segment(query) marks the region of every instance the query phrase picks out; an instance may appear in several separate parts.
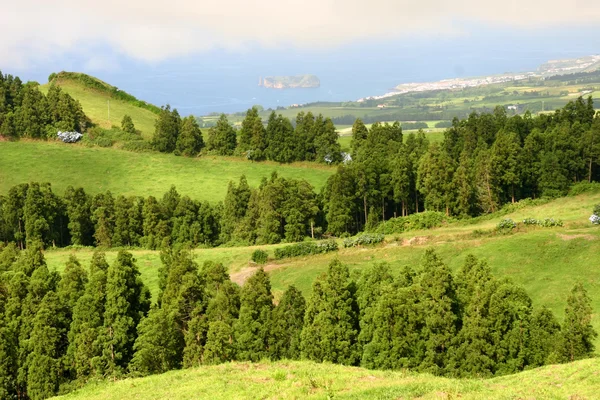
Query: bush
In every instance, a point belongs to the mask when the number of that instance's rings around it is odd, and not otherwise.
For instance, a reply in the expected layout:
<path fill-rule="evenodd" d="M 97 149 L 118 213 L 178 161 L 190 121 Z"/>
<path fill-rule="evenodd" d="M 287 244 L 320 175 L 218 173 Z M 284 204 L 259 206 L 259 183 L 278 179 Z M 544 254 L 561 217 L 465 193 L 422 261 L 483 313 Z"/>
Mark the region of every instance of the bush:
<path fill-rule="evenodd" d="M 251 258 L 252 261 L 258 264 L 264 264 L 267 262 L 268 258 L 268 254 L 267 252 L 263 250 L 257 249 L 252 253 Z"/>
<path fill-rule="evenodd" d="M 526 225 L 530 226 L 551 227 L 562 227 L 564 223 L 560 220 L 555 220 L 552 218 L 547 218 L 542 220 L 538 220 L 533 218 L 527 218 L 523 220 L 523 224 Z"/>
<path fill-rule="evenodd" d="M 502 219 L 497 225 L 497 230 L 503 230 L 501 231 L 507 230 L 511 230 L 516 228 L 516 223 L 511 219 Z"/>
<path fill-rule="evenodd" d="M 600 182 L 580 182 L 570 187 L 568 195 L 570 196 L 574 196 L 585 193 L 595 193 L 600 192 Z"/>
<path fill-rule="evenodd" d="M 380 243 L 384 241 L 384 235 L 376 233 L 372 234 L 367 233 L 353 238 L 349 238 L 344 240 L 344 248 L 366 245 L 372 245 Z"/>
<path fill-rule="evenodd" d="M 122 145 L 122 149 L 129 151 L 136 152 L 149 152 L 153 151 L 153 149 L 151 143 L 147 141 L 143 140 L 134 140 L 126 142 Z"/>
<path fill-rule="evenodd" d="M 320 254 L 338 250 L 338 244 L 333 240 L 326 240 L 328 241 L 316 242 L 302 242 L 276 249 L 274 253 L 276 259 L 288 258 L 309 255 Z"/>
<path fill-rule="evenodd" d="M 400 233 L 415 230 L 430 229 L 441 226 L 452 219 L 441 212 L 427 211 L 420 213 L 412 214 L 408 216 L 393 218 L 383 223 L 378 224 L 374 231 L 375 233 L 388 234 Z"/>
<path fill-rule="evenodd" d="M 592 224 L 596 225 L 600 225 L 600 204 L 596 204 L 598 205 L 594 206 L 593 213 L 590 217 L 589 219 Z"/>

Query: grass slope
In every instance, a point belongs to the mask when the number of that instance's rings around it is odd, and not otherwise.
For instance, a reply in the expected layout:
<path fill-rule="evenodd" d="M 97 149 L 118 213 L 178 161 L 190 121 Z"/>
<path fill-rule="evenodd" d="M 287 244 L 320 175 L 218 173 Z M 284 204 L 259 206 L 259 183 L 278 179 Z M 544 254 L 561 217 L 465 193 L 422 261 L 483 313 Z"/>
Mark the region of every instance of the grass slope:
<path fill-rule="evenodd" d="M 367 268 L 376 262 L 387 261 L 396 272 L 406 265 L 418 266 L 425 249 L 434 247 L 444 261 L 455 271 L 460 267 L 468 253 L 487 260 L 497 277 L 507 277 L 526 288 L 536 306 L 546 305 L 562 320 L 567 296 L 575 282 L 581 279 L 592 298 L 594 313 L 592 322 L 599 333 L 600 331 L 600 228 L 591 225 L 587 219 L 594 204 L 600 203 L 600 193 L 557 199 L 546 204 L 526 207 L 504 217 L 496 217 L 470 224 L 456 223 L 432 230 L 411 232 L 387 237 L 387 243 L 381 246 L 344 249 L 329 254 L 276 261 L 272 261 L 264 267 L 269 272 L 275 298 L 279 298 L 288 285 L 293 284 L 309 296 L 314 278 L 325 271 L 331 259 L 338 258 L 353 270 L 358 271 Z M 275 248 L 284 244 L 273 246 L 266 246 L 202 249 L 195 249 L 194 254 L 198 263 L 210 260 L 221 262 L 228 267 L 234 281 L 241 283 L 254 272 L 255 268 L 249 262 L 251 254 L 256 248 L 263 248 L 272 256 Z M 522 228 L 511 235 L 477 234 L 476 231 L 491 231 L 501 218 L 511 218 L 518 222 L 526 217 L 541 218 L 550 217 L 564 219 L 564 228 Z M 135 250 L 131 250 L 137 260 L 144 281 L 156 296 L 158 289 L 157 269 L 161 266 L 158 251 Z M 70 254 L 74 254 L 87 265 L 92 255 L 91 249 L 54 249 L 45 253 L 50 268 L 62 270 Z M 111 250 L 106 253 L 110 263 L 115 259 L 117 251 Z M 595 344 L 600 349 L 600 337 Z"/>
<path fill-rule="evenodd" d="M 161 196 L 174 184 L 182 195 L 188 195 L 195 199 L 216 202 L 224 199 L 229 181 L 238 181 L 241 175 L 245 174 L 251 186 L 258 186 L 262 177 L 269 177 L 273 171 L 287 178 L 306 179 L 319 191 L 335 168 L 307 162 L 285 165 L 269 162 L 254 163 L 237 158 L 213 157 L 188 158 L 156 153 L 135 153 L 116 149 L 92 148 L 58 142 L 0 142 L 0 193 L 5 194 L 12 186 L 28 181 L 50 182 L 56 192 L 62 194 L 68 185 L 81 186 L 91 194 L 108 190 L 115 194 L 149 196 L 147 195 Z"/>
<path fill-rule="evenodd" d="M 67 400 L 156 399 L 197 399 L 201 398 L 220 399 L 394 399 L 522 399 L 586 399 L 597 398 L 597 390 L 600 385 L 599 363 L 596 358 L 563 365 L 553 365 L 512 375 L 490 379 L 466 379 L 462 380 L 436 377 L 426 374 L 419 374 L 402 371 L 373 371 L 360 368 L 308 362 L 287 362 L 235 363 L 169 372 L 164 374 L 141 378 L 91 384 L 80 390 L 59 398 Z"/>
<path fill-rule="evenodd" d="M 152 137 L 154 130 L 154 123 L 157 117 L 154 113 L 147 109 L 139 107 L 131 103 L 113 98 L 108 92 L 86 86 L 82 82 L 59 75 L 53 82 L 58 85 L 67 93 L 80 102 L 85 113 L 93 122 L 104 128 L 110 128 L 113 124 L 120 127 L 123 116 L 127 114 L 131 117 L 137 130 L 139 130 L 144 138 L 149 139 Z M 50 84 L 41 85 L 42 92 L 47 92 Z M 103 82 L 98 81 L 110 88 L 111 86 Z M 110 119 L 108 117 L 110 107 Z"/>

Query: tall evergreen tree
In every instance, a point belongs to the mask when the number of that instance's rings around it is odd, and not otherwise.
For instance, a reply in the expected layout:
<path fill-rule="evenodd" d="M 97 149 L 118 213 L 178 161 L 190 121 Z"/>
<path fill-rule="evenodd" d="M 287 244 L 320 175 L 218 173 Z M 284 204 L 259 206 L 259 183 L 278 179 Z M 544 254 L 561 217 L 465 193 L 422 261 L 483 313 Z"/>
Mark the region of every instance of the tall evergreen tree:
<path fill-rule="evenodd" d="M 135 353 L 128 368 L 135 374 L 144 375 L 160 373 L 179 368 L 182 360 L 182 356 L 181 352 L 183 348 L 181 332 L 172 314 L 168 314 L 165 309 L 156 307 L 149 311 L 148 316 L 142 319 L 138 326 L 138 334 L 134 346 Z"/>
<path fill-rule="evenodd" d="M 175 150 L 180 128 L 180 116 L 175 108 L 172 112 L 169 104 L 163 107 L 162 107 L 155 124 L 155 132 L 152 141 L 152 145 L 155 150 L 168 153 L 172 152 Z"/>
<path fill-rule="evenodd" d="M 101 337 L 105 307 L 108 264 L 105 259 L 104 253 L 94 252 L 89 271 L 89 280 L 82 296 L 78 299 L 73 311 L 73 315 L 69 333 L 69 347 L 67 353 L 66 367 L 69 371 L 79 382 L 84 383 L 89 377 L 100 376 L 103 372 L 101 362 L 102 348 Z"/>
<path fill-rule="evenodd" d="M 232 155 L 236 148 L 237 142 L 236 131 L 230 124 L 225 114 L 222 114 L 214 127 L 209 129 L 207 144 L 207 150 L 214 152 L 219 155 Z"/>
<path fill-rule="evenodd" d="M 423 261 L 423 273 L 420 280 L 419 296 L 424 315 L 424 328 L 423 333 L 426 338 L 426 347 L 425 356 L 420 366 L 421 370 L 429 371 L 436 374 L 443 373 L 449 362 L 448 353 L 451 347 L 452 341 L 458 330 L 459 326 L 458 303 L 455 285 L 450 270 L 438 257 L 433 250 L 429 249 L 425 254 Z"/>
<path fill-rule="evenodd" d="M 196 156 L 202 149 L 205 145 L 203 140 L 202 133 L 194 116 L 189 116 L 182 119 L 176 144 L 175 153 L 190 157 Z"/>
<path fill-rule="evenodd" d="M 61 371 L 61 358 L 65 349 L 64 345 L 67 332 L 67 322 L 64 315 L 64 310 L 57 295 L 51 291 L 43 299 L 36 314 L 30 339 L 32 346 L 32 351 L 27 358 L 28 369 L 27 374 L 27 396 L 33 400 L 44 399 L 56 394 L 59 388 Z"/>
<path fill-rule="evenodd" d="M 313 285 L 313 292 L 307 304 L 304 326 L 301 336 L 302 357 L 320 362 L 326 361 L 348 365 L 357 365 L 361 352 L 357 341 L 359 327 L 354 284 L 350 279 L 348 268 L 338 260 L 334 260 L 330 264 L 326 275 L 319 277 Z"/>
<path fill-rule="evenodd" d="M 124 251 L 120 251 L 115 262 L 109 267 L 107 273 L 106 302 L 104 314 L 104 327 L 101 339 L 103 351 L 103 360 L 105 375 L 116 377 L 125 372 L 133 354 L 133 346 L 136 335 L 136 329 L 139 322 L 149 309 L 149 292 L 140 279 L 138 270 L 131 254 Z"/>
<path fill-rule="evenodd" d="M 573 361 L 581 358 L 588 357 L 593 354 L 594 348 L 594 340 L 598 335 L 591 324 L 592 309 L 591 305 L 591 301 L 582 283 L 577 283 L 573 288 L 567 300 L 567 305 L 565 309 L 565 317 L 562 328 L 562 351 L 563 357 L 569 361 Z"/>
<path fill-rule="evenodd" d="M 306 302 L 300 291 L 293 286 L 289 286 L 282 296 L 281 300 L 273 311 L 273 315 L 269 340 L 269 350 L 271 359 L 300 359 L 300 342 L 302 327 L 303 327 Z"/>
<path fill-rule="evenodd" d="M 244 285 L 241 292 L 241 301 L 239 317 L 234 326 L 237 358 L 240 360 L 248 360 L 256 362 L 263 358 L 268 356 L 270 325 L 272 320 L 273 298 L 271 291 L 271 286 L 268 276 L 261 267 Z"/>

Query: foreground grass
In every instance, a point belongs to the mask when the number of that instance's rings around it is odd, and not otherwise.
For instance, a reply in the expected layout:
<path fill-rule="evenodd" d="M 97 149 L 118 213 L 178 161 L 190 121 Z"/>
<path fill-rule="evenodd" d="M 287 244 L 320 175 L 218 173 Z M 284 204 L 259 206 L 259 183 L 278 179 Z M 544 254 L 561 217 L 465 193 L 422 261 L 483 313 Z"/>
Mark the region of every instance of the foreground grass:
<path fill-rule="evenodd" d="M 81 186 L 88 192 L 92 194 L 109 190 L 114 194 L 149 196 L 161 197 L 172 185 L 176 186 L 180 194 L 199 200 L 214 202 L 224 200 L 229 181 L 238 181 L 241 175 L 245 174 L 251 186 L 258 186 L 263 177 L 269 177 L 273 171 L 286 178 L 305 179 L 313 185 L 317 191 L 324 185 L 328 177 L 336 170 L 332 167 L 310 163 L 299 163 L 288 165 L 283 165 L 271 162 L 252 162 L 237 158 L 206 156 L 195 158 L 178 157 L 170 154 L 148 153 L 134 153 L 116 149 L 88 148 L 81 145 L 66 144 L 59 142 L 42 142 L 20 141 L 18 142 L 0 142 L 0 193 L 5 195 L 12 186 L 32 181 L 50 182 L 57 193 L 62 194 L 68 185 Z"/>
<path fill-rule="evenodd" d="M 80 102 L 85 113 L 94 123 L 104 128 L 110 128 L 112 125 L 121 126 L 121 122 L 124 115 L 129 115 L 132 119 L 137 130 L 139 130 L 144 138 L 149 139 L 152 137 L 154 130 L 154 125 L 157 115 L 146 109 L 138 107 L 130 103 L 112 98 L 107 94 L 94 89 L 89 88 L 78 82 L 68 79 L 59 79 L 55 82 L 67 93 Z M 45 84 L 40 87 L 43 92 L 47 92 L 49 85 Z M 109 117 L 109 107 L 110 109 L 110 120 Z"/>
<path fill-rule="evenodd" d="M 64 399 L 108 400 L 115 399 L 197 399 L 201 398 L 220 399 L 410 399 L 564 399 L 588 399 L 597 398 L 597 391 L 600 386 L 599 359 L 590 359 L 563 365 L 553 365 L 512 375 L 485 380 L 481 379 L 458 380 L 402 371 L 373 371 L 360 368 L 308 362 L 289 362 L 233 363 L 178 371 L 142 378 L 91 384 L 80 390 L 59 398 Z"/>
<path fill-rule="evenodd" d="M 311 293 L 313 280 L 326 270 L 331 260 L 338 258 L 356 273 L 382 261 L 388 262 L 395 272 L 407 265 L 418 267 L 425 250 L 433 247 L 447 264 L 455 271 L 461 266 L 469 253 L 487 261 L 496 277 L 508 277 L 526 289 L 536 306 L 548 306 L 562 321 L 567 295 L 577 281 L 582 281 L 591 297 L 594 313 L 592 322 L 596 330 L 600 331 L 600 228 L 591 225 L 587 219 L 594 204 L 600 203 L 600 193 L 558 199 L 542 205 L 530 206 L 503 217 L 497 217 L 471 224 L 455 223 L 440 228 L 388 236 L 384 245 L 371 247 L 344 249 L 329 254 L 283 260 L 272 260 L 264 267 L 270 274 L 274 296 L 277 301 L 287 286 L 293 284 L 307 296 Z M 228 267 L 234 281 L 242 284 L 257 268 L 250 262 L 251 253 L 258 248 L 265 249 L 272 258 L 275 249 L 280 246 L 226 247 L 193 250 L 199 265 L 208 260 L 221 262 Z M 561 228 L 521 228 L 516 232 L 506 235 L 498 234 L 491 231 L 501 218 L 511 218 L 518 222 L 526 217 L 543 218 L 550 217 L 563 219 L 566 225 Z M 133 249 L 142 278 L 155 297 L 158 292 L 158 270 L 161 265 L 158 251 Z M 62 270 L 70 254 L 74 254 L 87 266 L 92 256 L 92 248 L 50 250 L 45 253 L 50 269 Z M 117 250 L 105 252 L 110 263 L 116 258 Z M 600 337 L 595 343 L 600 349 Z"/>

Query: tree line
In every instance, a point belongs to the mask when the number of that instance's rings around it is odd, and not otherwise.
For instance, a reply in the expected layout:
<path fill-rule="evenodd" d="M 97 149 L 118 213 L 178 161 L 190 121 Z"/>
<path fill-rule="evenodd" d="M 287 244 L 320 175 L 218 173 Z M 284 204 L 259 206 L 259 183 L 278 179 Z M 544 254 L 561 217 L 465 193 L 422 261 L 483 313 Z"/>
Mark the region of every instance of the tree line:
<path fill-rule="evenodd" d="M 265 126 L 256 107 L 249 109 L 238 131 L 230 124 L 225 114 L 221 115 L 214 127 L 209 128 L 205 143 L 195 118 L 190 116 L 182 121 L 176 109 L 172 111 L 168 105 L 162 108 L 155 125 L 155 131 L 152 141 L 153 148 L 161 152 L 195 156 L 204 148 L 210 153 L 220 155 L 241 155 L 253 161 L 268 160 L 284 163 L 296 161 L 315 161 L 325 163 L 339 163 L 342 159 L 341 147 L 338 142 L 338 135 L 331 119 L 319 115 L 315 117 L 311 112 L 298 114 L 294 124 L 287 118 L 272 111 Z M 184 120 L 189 120 L 187 128 L 184 127 Z"/>
<path fill-rule="evenodd" d="M 227 243 L 250 244 L 266 244 L 301 241 L 308 236 L 313 238 L 322 236 L 324 222 L 318 199 L 312 186 L 306 180 L 286 179 L 273 173 L 269 180 L 263 179 L 258 188 L 251 188 L 243 175 L 237 185 L 230 183 L 224 202 L 212 205 L 207 202 L 200 202 L 179 194 L 175 187 L 171 187 L 161 198 L 119 195 L 115 197 L 110 191 L 89 196 L 83 188 L 68 187 L 62 197 L 54 193 L 49 183 L 22 184 L 12 187 L 5 196 L 0 197 L 0 242 L 14 242 L 21 250 L 33 243 L 41 243 L 44 247 L 85 246 L 110 247 L 141 247 L 156 249 L 167 244 L 184 244 L 191 247 L 211 247 Z"/>
<path fill-rule="evenodd" d="M 0 134 L 10 139 L 15 140 L 22 138 L 43 139 L 56 137 L 56 131 L 83 131 L 91 124 L 89 119 L 84 113 L 80 104 L 56 85 L 50 85 L 46 95 L 40 91 L 38 83 L 34 82 L 23 83 L 19 78 L 11 75 L 4 75 L 0 70 Z"/>
<path fill-rule="evenodd" d="M 454 119 L 451 127 L 446 130 L 442 143 L 431 143 L 423 132 L 404 136 L 399 125 L 375 124 L 368 130 L 359 119 L 353 124 L 351 148 L 352 161 L 338 167 L 337 173 L 330 177 L 322 194 L 328 232 L 337 235 L 347 232 L 354 233 L 390 218 L 426 210 L 439 211 L 459 217 L 470 217 L 496 211 L 504 204 L 527 198 L 563 196 L 575 183 L 597 181 L 600 176 L 600 114 L 595 113 L 592 98 L 586 100 L 579 98 L 553 113 L 533 116 L 529 113 L 508 117 L 503 107 L 497 107 L 492 114 L 472 114 L 465 120 Z"/>
<path fill-rule="evenodd" d="M 379 263 L 366 270 L 350 273 L 349 268 L 335 259 L 315 281 L 309 299 L 291 285 L 275 304 L 268 275 L 261 268 L 241 287 L 231 281 L 223 264 L 205 262 L 200 268 L 185 248 L 167 247 L 161 250 L 162 266 L 159 271 L 159 293 L 154 306 L 131 253 L 122 250 L 110 265 L 101 252 L 95 252 L 87 269 L 72 255 L 61 274 L 49 270 L 38 244 L 20 252 L 13 243 L 0 250 L 0 398 L 42 399 L 80 387 L 91 379 L 111 379 L 160 373 L 171 370 L 232 361 L 258 361 L 262 359 L 302 359 L 378 369 L 409 369 L 454 377 L 485 377 L 512 373 L 550 363 L 567 362 L 592 356 L 596 334 L 590 323 L 592 312 L 590 299 L 581 283 L 576 285 L 569 294 L 562 325 L 549 309 L 533 307 L 527 292 L 509 280 L 494 278 L 486 262 L 469 255 L 455 276 L 433 250 L 428 250 L 417 268 L 408 266 L 395 275 L 387 263 Z"/>

